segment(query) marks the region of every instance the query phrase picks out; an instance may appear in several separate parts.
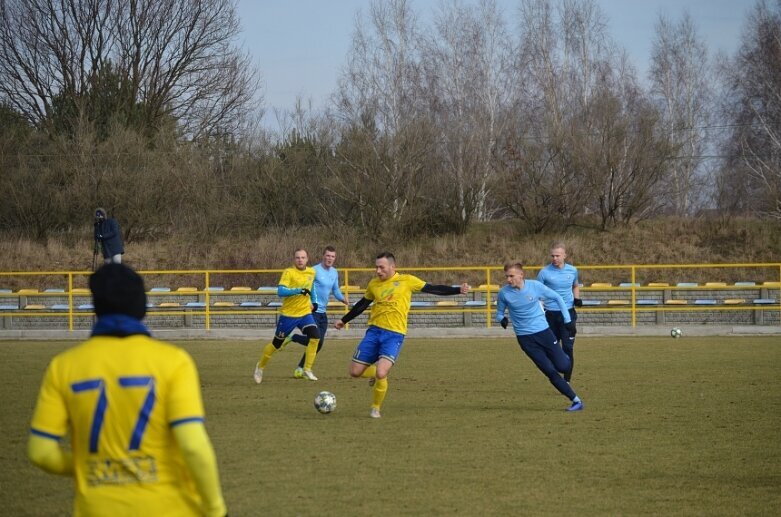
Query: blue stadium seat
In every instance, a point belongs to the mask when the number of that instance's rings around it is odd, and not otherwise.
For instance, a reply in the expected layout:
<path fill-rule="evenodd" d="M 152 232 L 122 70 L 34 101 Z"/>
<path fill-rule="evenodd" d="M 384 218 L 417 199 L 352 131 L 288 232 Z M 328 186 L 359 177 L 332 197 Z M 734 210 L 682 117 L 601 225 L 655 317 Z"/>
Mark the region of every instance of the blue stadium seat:
<path fill-rule="evenodd" d="M 185 307 L 196 308 L 202 308 L 206 306 L 205 302 L 201 302 L 191 301 L 185 304 Z"/>
<path fill-rule="evenodd" d="M 679 282 L 675 285 L 678 287 L 697 287 L 700 285 L 696 282 Z"/>
<path fill-rule="evenodd" d="M 769 298 L 761 298 L 757 299 L 754 299 L 753 302 L 756 305 L 772 305 L 777 303 L 775 299 Z"/>
<path fill-rule="evenodd" d="M 67 310 L 69 309 L 69 305 L 67 304 L 53 304 L 51 308 L 53 310 Z"/>
<path fill-rule="evenodd" d="M 582 300 L 583 305 L 584 307 L 589 306 L 598 306 L 602 304 L 602 301 L 598 300 Z"/>
<path fill-rule="evenodd" d="M 619 284 L 619 287 L 639 287 L 640 285 L 639 283 L 623 282 Z"/>
<path fill-rule="evenodd" d="M 268 304 L 268 307 L 281 307 L 282 303 L 283 302 L 277 301 L 273 301 Z"/>
<path fill-rule="evenodd" d="M 170 292 L 172 288 L 168 287 L 152 287 L 150 290 L 150 292 Z"/>
<path fill-rule="evenodd" d="M 749 287 L 756 286 L 756 282 L 752 281 L 739 281 L 734 283 L 734 285 L 740 287 Z"/>
<path fill-rule="evenodd" d="M 94 310 L 94 305 L 90 303 L 85 303 L 87 304 L 81 304 L 76 308 L 79 310 Z"/>
<path fill-rule="evenodd" d="M 711 299 L 696 299 L 693 303 L 696 305 L 716 305 L 718 301 Z"/>
<path fill-rule="evenodd" d="M 0 310 L 18 310 L 18 305 L 5 304 L 1 304 L 3 305 L 0 305 Z"/>
<path fill-rule="evenodd" d="M 220 292 L 225 290 L 225 288 L 220 286 L 212 286 L 208 287 L 207 291 L 212 292 Z"/>
<path fill-rule="evenodd" d="M 261 302 L 253 301 L 245 301 L 240 303 L 240 307 L 262 307 L 263 304 Z"/>
<path fill-rule="evenodd" d="M 429 301 L 411 301 L 411 307 L 415 308 L 415 307 L 419 308 L 424 307 L 429 307 L 433 305 L 433 303 Z"/>
<path fill-rule="evenodd" d="M 466 307 L 485 307 L 486 305 L 486 301 L 484 300 L 469 300 L 464 303 L 465 308 Z"/>
<path fill-rule="evenodd" d="M 65 291 L 65 289 L 61 288 L 47 288 L 42 292 L 47 293 L 64 293 Z"/>
<path fill-rule="evenodd" d="M 636 300 L 636 305 L 643 305 L 647 306 L 652 305 L 658 305 L 661 303 L 657 300 L 653 299 L 640 299 Z"/>

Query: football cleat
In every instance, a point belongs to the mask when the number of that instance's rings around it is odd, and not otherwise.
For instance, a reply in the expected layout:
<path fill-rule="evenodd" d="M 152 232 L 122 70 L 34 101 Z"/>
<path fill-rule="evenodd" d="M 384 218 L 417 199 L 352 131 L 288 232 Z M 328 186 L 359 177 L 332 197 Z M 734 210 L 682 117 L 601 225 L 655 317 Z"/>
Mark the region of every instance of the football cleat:
<path fill-rule="evenodd" d="M 306 379 L 312 381 L 317 381 L 318 379 L 311 370 L 303 370 L 302 374 L 304 379 Z"/>
<path fill-rule="evenodd" d="M 304 377 L 303 372 L 303 368 L 301 367 L 297 367 L 294 371 L 293 376 L 294 378 L 299 379 L 303 379 Z"/>
<path fill-rule="evenodd" d="M 584 405 L 582 401 L 578 402 L 573 402 L 571 406 L 570 407 L 565 410 L 569 412 L 579 411 L 584 409 Z"/>
<path fill-rule="evenodd" d="M 256 365 L 253 376 L 256 383 L 259 384 L 262 382 L 263 374 L 263 370 L 257 365 Z"/>
<path fill-rule="evenodd" d="M 279 348 L 279 350 L 281 350 L 285 348 L 292 340 L 294 335 L 292 332 L 286 336 Z"/>
<path fill-rule="evenodd" d="M 379 408 L 372 407 L 370 411 L 370 417 L 376 419 L 381 418 L 381 414 Z"/>

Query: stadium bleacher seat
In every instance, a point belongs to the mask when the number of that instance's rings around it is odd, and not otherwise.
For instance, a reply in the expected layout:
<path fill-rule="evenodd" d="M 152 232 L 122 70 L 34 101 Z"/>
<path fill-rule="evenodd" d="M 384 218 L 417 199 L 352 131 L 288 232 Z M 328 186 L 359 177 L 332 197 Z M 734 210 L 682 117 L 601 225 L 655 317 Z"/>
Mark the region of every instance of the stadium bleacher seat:
<path fill-rule="evenodd" d="M 234 307 L 236 304 L 234 302 L 226 301 L 216 301 L 218 302 L 214 302 L 213 306 L 216 307 Z"/>
<path fill-rule="evenodd" d="M 163 302 L 158 305 L 158 307 L 163 308 L 173 308 L 180 307 L 180 303 L 178 302 Z"/>
<path fill-rule="evenodd" d="M 724 282 L 706 282 L 704 285 L 707 287 L 726 287 L 728 283 Z"/>
<path fill-rule="evenodd" d="M 61 288 L 47 288 L 42 292 L 47 293 L 64 293 L 65 291 L 65 289 Z"/>
<path fill-rule="evenodd" d="M 661 303 L 657 300 L 651 299 L 640 299 L 636 300 L 636 305 L 647 305 L 645 306 L 652 305 L 658 305 Z"/>
<path fill-rule="evenodd" d="M 261 286 L 257 288 L 257 292 L 258 291 L 265 294 L 276 294 L 277 292 L 277 287 L 273 286 Z"/>
<path fill-rule="evenodd" d="M 218 286 L 209 286 L 207 289 L 207 291 L 212 292 L 219 292 L 224 291 L 224 287 Z"/>
<path fill-rule="evenodd" d="M 434 304 L 433 303 L 429 301 L 411 301 L 411 307 L 416 308 L 426 307 L 430 307 Z"/>
<path fill-rule="evenodd" d="M 781 282 L 777 281 L 764 281 L 762 285 L 763 287 L 776 288 L 781 288 Z"/>
<path fill-rule="evenodd" d="M 205 302 L 201 302 L 191 301 L 185 304 L 185 307 L 196 308 L 202 308 L 206 306 Z"/>
<path fill-rule="evenodd" d="M 67 310 L 69 309 L 69 305 L 67 304 L 53 304 L 51 308 L 53 310 Z"/>
<path fill-rule="evenodd" d="M 452 307 L 457 306 L 459 305 L 457 301 L 453 300 L 440 300 L 435 302 L 435 305 L 439 307 L 448 307 L 448 306 Z"/>
<path fill-rule="evenodd" d="M 648 285 L 648 287 L 669 287 L 669 283 L 665 282 L 649 282 Z"/>
<path fill-rule="evenodd" d="M 169 287 L 152 287 L 150 290 L 150 292 L 156 293 L 157 292 L 171 292 L 171 288 Z"/>
<path fill-rule="evenodd" d="M 695 282 L 678 282 L 675 287 L 685 287 L 683 288 L 697 287 L 700 285 L 699 284 Z"/>
<path fill-rule="evenodd" d="M 175 290 L 178 292 L 197 292 L 198 290 L 198 288 L 194 287 L 180 287 Z"/>
<path fill-rule="evenodd" d="M 17 294 L 22 295 L 26 295 L 39 294 L 39 290 L 38 289 L 30 288 L 23 288 L 18 290 Z"/>
<path fill-rule="evenodd" d="M 730 299 L 725 299 L 723 302 L 724 305 L 736 305 L 745 304 L 747 300 L 743 299 L 732 298 Z"/>
<path fill-rule="evenodd" d="M 734 285 L 740 287 L 751 287 L 756 286 L 756 282 L 752 281 L 739 281 L 734 283 Z"/>
<path fill-rule="evenodd" d="M 612 300 L 608 300 L 607 304 L 610 305 L 614 306 L 623 305 L 629 305 L 630 301 L 629 300 L 617 299 L 610 299 Z"/>
<path fill-rule="evenodd" d="M 24 310 L 43 310 L 47 307 L 43 304 L 28 304 L 24 306 Z"/>
<path fill-rule="evenodd" d="M 94 310 L 94 305 L 90 303 L 85 303 L 87 304 L 82 304 L 78 305 L 77 309 L 80 310 Z"/>
<path fill-rule="evenodd" d="M 0 310 L 18 310 L 18 305 L 6 304 L 0 304 Z"/>
<path fill-rule="evenodd" d="M 10 294 L 12 293 L 12 289 L 0 288 L 0 294 Z"/>
<path fill-rule="evenodd" d="M 598 300 L 584 300 L 586 299 L 582 300 L 583 304 L 584 307 L 589 306 L 598 306 L 602 304 L 602 301 Z"/>
<path fill-rule="evenodd" d="M 464 303 L 465 308 L 466 307 L 485 307 L 486 305 L 486 301 L 482 300 L 469 300 Z"/>
<path fill-rule="evenodd" d="M 771 298 L 757 298 L 759 299 L 754 299 L 753 302 L 756 305 L 773 305 L 777 303 L 775 299 Z"/>
<path fill-rule="evenodd" d="M 688 301 L 687 300 L 679 299 L 667 299 L 669 300 L 665 300 L 664 304 L 667 305 L 687 305 Z"/>
<path fill-rule="evenodd" d="M 717 305 L 717 300 L 713 299 L 697 299 L 693 301 L 694 305 Z"/>
<path fill-rule="evenodd" d="M 619 287 L 638 287 L 641 285 L 638 283 L 627 282 L 623 282 L 619 284 Z"/>
<path fill-rule="evenodd" d="M 613 287 L 612 283 L 606 282 L 595 282 L 591 284 L 590 285 L 591 288 L 606 288 Z"/>
<path fill-rule="evenodd" d="M 500 286 L 496 284 L 481 284 L 474 290 L 482 291 L 486 291 L 491 290 L 489 291 L 495 292 L 499 290 Z"/>
<path fill-rule="evenodd" d="M 271 307 L 276 308 L 281 307 L 282 303 L 283 302 L 277 301 L 273 301 L 268 304 L 268 307 Z"/>
<path fill-rule="evenodd" d="M 241 292 L 252 291 L 251 287 L 245 286 L 235 286 L 230 288 L 231 293 L 232 292 Z"/>
<path fill-rule="evenodd" d="M 261 302 L 253 301 L 244 301 L 239 304 L 240 307 L 262 307 L 263 304 Z"/>
<path fill-rule="evenodd" d="M 89 289 L 87 288 L 73 288 L 70 292 L 74 295 L 89 295 L 91 294 Z"/>

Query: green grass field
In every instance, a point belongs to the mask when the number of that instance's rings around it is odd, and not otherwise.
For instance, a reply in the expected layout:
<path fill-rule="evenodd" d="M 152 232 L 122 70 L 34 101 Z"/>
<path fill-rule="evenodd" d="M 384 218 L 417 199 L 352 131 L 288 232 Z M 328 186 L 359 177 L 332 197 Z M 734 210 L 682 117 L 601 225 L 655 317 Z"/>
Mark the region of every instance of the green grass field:
<path fill-rule="evenodd" d="M 365 380 L 351 380 L 346 373 L 355 341 L 328 341 L 314 368 L 321 380 L 316 383 L 291 378 L 302 347 L 291 346 L 275 356 L 266 370 L 263 385 L 256 386 L 250 377 L 260 349 L 258 342 L 182 342 L 193 355 L 201 373 L 209 431 L 217 452 L 224 491 L 231 516 L 283 515 L 781 515 L 781 338 L 775 337 L 680 338 L 579 338 L 574 386 L 585 402 L 587 410 L 570 415 L 562 410 L 569 404 L 532 365 L 513 340 L 408 340 L 391 377 L 390 388 L 380 421 L 368 418 L 371 394 Z M 50 357 L 73 342 L 0 342 L 0 376 L 2 383 L 0 502 L 3 515 L 68 515 L 71 507 L 71 480 L 39 472 L 24 457 L 28 425 L 42 373 Z M 322 389 L 336 393 L 339 407 L 332 415 L 319 415 L 311 405 L 315 394 Z"/>

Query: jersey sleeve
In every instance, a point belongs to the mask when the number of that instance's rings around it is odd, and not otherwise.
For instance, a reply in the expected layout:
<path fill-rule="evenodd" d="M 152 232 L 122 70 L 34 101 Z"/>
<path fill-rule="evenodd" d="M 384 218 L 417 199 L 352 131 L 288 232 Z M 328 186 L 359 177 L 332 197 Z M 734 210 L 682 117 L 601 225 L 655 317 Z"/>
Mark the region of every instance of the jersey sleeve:
<path fill-rule="evenodd" d="M 170 379 L 168 402 L 168 422 L 172 427 L 180 424 L 195 421 L 204 421 L 204 411 L 198 374 L 193 359 L 183 350 L 178 358 L 178 367 L 174 371 Z"/>
<path fill-rule="evenodd" d="M 407 275 L 407 282 L 409 286 L 411 292 L 420 292 L 426 284 L 426 282 L 419 278 L 413 275 Z"/>
<path fill-rule="evenodd" d="M 68 433 L 68 416 L 66 402 L 57 378 L 55 360 L 48 366 L 40 389 L 31 424 L 31 433 L 53 439 L 60 439 Z"/>
<path fill-rule="evenodd" d="M 286 287 L 292 287 L 291 284 L 291 278 L 290 269 L 285 269 L 282 274 L 279 281 L 279 285 Z"/>

